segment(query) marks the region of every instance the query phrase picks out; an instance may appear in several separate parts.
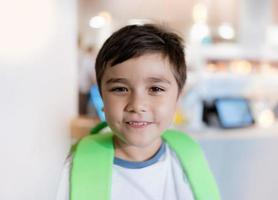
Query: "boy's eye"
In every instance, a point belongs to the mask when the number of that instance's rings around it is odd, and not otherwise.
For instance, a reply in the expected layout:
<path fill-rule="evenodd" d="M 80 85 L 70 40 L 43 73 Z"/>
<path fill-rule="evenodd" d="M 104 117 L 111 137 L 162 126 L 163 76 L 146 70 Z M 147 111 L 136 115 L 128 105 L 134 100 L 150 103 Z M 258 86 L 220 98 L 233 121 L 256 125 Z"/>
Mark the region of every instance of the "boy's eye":
<path fill-rule="evenodd" d="M 150 88 L 150 92 L 155 93 L 162 92 L 166 91 L 164 89 L 160 87 L 155 86 Z"/>
<path fill-rule="evenodd" d="M 112 92 L 116 92 L 121 93 L 128 92 L 128 89 L 124 87 L 115 87 L 109 90 Z"/>

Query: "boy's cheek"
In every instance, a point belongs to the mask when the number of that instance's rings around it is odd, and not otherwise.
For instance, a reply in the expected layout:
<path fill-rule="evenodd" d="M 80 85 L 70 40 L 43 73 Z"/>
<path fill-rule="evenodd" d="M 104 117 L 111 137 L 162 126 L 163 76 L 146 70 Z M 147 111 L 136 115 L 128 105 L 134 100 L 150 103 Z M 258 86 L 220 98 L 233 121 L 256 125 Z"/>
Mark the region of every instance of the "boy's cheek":
<path fill-rule="evenodd" d="M 109 122 L 116 122 L 121 120 L 122 119 L 121 115 L 122 117 L 121 107 L 120 105 L 114 102 L 114 103 L 112 102 L 108 102 L 104 104 L 104 110 L 103 108 L 106 118 L 106 120 Z"/>
<path fill-rule="evenodd" d="M 167 105 L 169 106 L 162 106 L 160 110 L 159 111 L 156 115 L 160 117 L 161 121 L 164 121 L 165 124 L 171 124 L 174 118 L 175 113 L 177 108 L 177 104 L 168 105 L 170 104 Z"/>
<path fill-rule="evenodd" d="M 177 107 L 178 102 L 176 101 L 170 100 L 172 101 L 167 100 L 163 102 L 162 102 L 159 107 L 160 112 L 167 114 L 169 114 L 174 113 Z M 160 105 L 158 104 L 157 104 L 155 105 Z M 170 96 L 169 98 L 171 98 Z"/>

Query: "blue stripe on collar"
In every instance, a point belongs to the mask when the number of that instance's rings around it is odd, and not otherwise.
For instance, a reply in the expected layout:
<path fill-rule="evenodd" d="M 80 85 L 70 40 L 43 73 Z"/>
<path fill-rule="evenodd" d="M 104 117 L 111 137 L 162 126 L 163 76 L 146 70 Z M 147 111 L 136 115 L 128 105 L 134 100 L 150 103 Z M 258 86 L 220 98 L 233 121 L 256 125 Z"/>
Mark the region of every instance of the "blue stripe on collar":
<path fill-rule="evenodd" d="M 138 169 L 142 168 L 147 167 L 156 163 L 161 157 L 165 152 L 166 150 L 166 146 L 163 142 L 159 149 L 155 154 L 155 155 L 150 158 L 149 160 L 140 162 L 130 161 L 125 160 L 115 157 L 114 158 L 114 164 L 120 166 L 124 168 L 133 169 Z"/>

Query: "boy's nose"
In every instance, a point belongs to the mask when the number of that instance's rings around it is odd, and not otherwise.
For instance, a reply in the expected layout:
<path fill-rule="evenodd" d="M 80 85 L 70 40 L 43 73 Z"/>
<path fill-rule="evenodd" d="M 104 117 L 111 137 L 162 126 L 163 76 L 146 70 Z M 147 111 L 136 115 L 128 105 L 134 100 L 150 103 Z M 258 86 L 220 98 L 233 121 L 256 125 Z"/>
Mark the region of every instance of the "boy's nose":
<path fill-rule="evenodd" d="M 147 111 L 146 98 L 145 99 L 144 95 L 137 94 L 133 94 L 131 95 L 130 96 L 126 107 L 126 111 L 129 112 L 134 112 L 136 113 L 145 112 Z"/>

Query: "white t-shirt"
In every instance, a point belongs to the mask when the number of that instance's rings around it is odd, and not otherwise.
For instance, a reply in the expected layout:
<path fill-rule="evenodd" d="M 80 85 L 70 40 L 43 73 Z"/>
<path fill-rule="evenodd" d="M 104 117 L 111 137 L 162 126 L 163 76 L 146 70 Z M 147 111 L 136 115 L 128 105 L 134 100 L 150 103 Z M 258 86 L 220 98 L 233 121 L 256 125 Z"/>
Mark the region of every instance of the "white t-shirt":
<path fill-rule="evenodd" d="M 171 150 L 167 144 L 164 144 L 154 156 L 150 160 L 142 162 L 131 162 L 122 160 L 117 158 L 114 160 L 112 177 L 111 200 L 133 200 L 195 200 L 185 174 L 177 157 L 173 150 Z M 70 157 L 66 163 L 62 175 L 59 190 L 56 200 L 69 200 L 69 185 L 70 169 L 72 160 Z"/>

